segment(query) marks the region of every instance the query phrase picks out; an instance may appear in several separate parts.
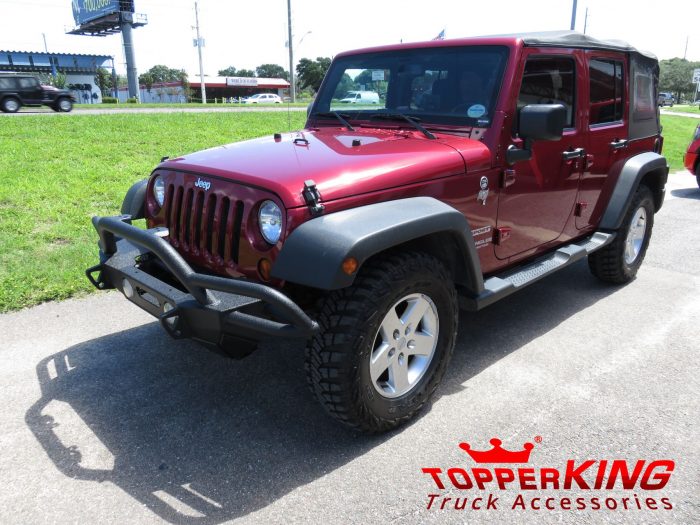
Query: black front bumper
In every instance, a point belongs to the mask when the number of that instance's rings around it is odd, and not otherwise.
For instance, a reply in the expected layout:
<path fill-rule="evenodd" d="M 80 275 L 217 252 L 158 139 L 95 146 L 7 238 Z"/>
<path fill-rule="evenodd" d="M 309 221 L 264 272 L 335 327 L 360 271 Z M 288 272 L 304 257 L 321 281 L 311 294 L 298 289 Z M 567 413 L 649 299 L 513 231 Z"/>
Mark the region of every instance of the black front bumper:
<path fill-rule="evenodd" d="M 94 217 L 92 222 L 100 237 L 100 264 L 86 270 L 87 277 L 99 290 L 118 288 L 129 300 L 159 319 L 164 329 L 175 338 L 191 338 L 234 357 L 240 357 L 252 352 L 258 341 L 275 337 L 294 338 L 308 338 L 318 331 L 318 324 L 307 316 L 301 308 L 280 291 L 258 283 L 197 273 L 163 237 L 168 234 L 165 228 L 143 230 L 131 225 L 131 216 L 111 217 Z"/>

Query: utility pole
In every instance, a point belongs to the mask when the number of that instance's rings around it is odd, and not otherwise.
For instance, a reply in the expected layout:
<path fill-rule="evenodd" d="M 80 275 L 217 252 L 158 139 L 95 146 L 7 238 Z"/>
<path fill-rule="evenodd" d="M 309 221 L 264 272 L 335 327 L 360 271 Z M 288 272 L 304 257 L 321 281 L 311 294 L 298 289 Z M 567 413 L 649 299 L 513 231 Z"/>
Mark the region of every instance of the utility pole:
<path fill-rule="evenodd" d="M 288 8 L 288 36 L 289 58 L 290 81 L 291 89 L 291 101 L 296 103 L 296 87 L 294 67 L 292 32 L 291 0 L 287 0 Z"/>
<path fill-rule="evenodd" d="M 584 23 L 584 29 L 583 33 L 586 34 L 587 30 L 588 11 L 588 7 L 586 7 Z"/>
<path fill-rule="evenodd" d="M 52 75 L 54 78 L 57 76 L 57 72 L 55 63 L 52 57 L 48 56 L 51 65 L 52 71 Z M 49 54 L 48 49 L 46 37 L 45 33 L 42 33 L 43 41 L 44 41 L 45 51 L 47 55 Z"/>
<path fill-rule="evenodd" d="M 200 82 L 202 101 L 203 105 L 207 103 L 206 90 L 204 76 L 202 53 L 203 41 L 200 34 L 199 16 L 198 9 L 198 3 L 199 2 L 195 1 L 196 32 L 196 36 L 197 40 L 196 43 L 198 50 L 199 61 L 200 77 Z"/>
<path fill-rule="evenodd" d="M 573 6 L 572 11 L 571 24 L 570 28 L 572 31 L 575 30 L 576 19 L 577 5 L 577 0 L 573 0 Z"/>
<path fill-rule="evenodd" d="M 687 36 L 686 39 L 685 49 L 683 57 L 684 60 L 686 60 L 689 36 Z"/>

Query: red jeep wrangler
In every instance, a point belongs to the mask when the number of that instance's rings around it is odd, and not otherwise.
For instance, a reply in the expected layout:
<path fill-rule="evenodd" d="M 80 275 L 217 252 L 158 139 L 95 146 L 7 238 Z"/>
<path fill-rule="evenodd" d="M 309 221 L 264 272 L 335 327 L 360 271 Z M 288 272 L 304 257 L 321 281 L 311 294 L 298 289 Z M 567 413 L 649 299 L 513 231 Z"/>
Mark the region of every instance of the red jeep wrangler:
<path fill-rule="evenodd" d="M 575 32 L 477 38 L 396 45 L 343 53 L 333 60 L 302 131 L 266 137 L 166 160 L 127 193 L 120 216 L 92 219 L 100 238 L 100 264 L 86 271 L 98 289 L 117 288 L 130 300 L 159 319 L 164 329 L 174 338 L 191 338 L 232 357 L 245 356 L 264 338 L 307 338 L 306 368 L 311 388 L 327 411 L 344 424 L 366 432 L 386 431 L 413 417 L 435 391 L 455 347 L 459 308 L 477 310 L 587 256 L 591 271 L 606 282 L 625 283 L 633 279 L 645 256 L 656 211 L 662 206 L 669 166 L 663 156 L 657 105 L 657 58 L 623 43 L 600 41 Z M 341 102 L 349 91 L 376 92 L 380 103 L 349 106 Z M 130 225 L 131 219 L 146 218 L 148 231 Z"/>

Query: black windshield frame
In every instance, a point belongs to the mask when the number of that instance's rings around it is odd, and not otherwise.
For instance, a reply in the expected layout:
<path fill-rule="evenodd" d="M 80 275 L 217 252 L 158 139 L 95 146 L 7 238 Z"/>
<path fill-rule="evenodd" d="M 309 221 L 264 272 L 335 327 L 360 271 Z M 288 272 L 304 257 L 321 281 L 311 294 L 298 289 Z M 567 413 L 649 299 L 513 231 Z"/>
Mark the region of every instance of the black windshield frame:
<path fill-rule="evenodd" d="M 510 56 L 510 48 L 500 45 L 473 45 L 399 49 L 343 56 L 334 60 L 318 94 L 310 115 L 332 111 L 341 111 L 335 103 L 339 102 L 338 88 L 344 74 L 349 70 L 386 70 L 389 78 L 385 93 L 379 93 L 381 102 L 376 109 L 365 107 L 354 109 L 352 105 L 344 105 L 341 110 L 353 120 L 370 120 L 373 114 L 397 111 L 411 117 L 417 117 L 424 126 L 487 127 L 491 125 L 502 87 L 504 75 Z M 473 103 L 462 108 L 451 103 L 458 102 L 461 75 L 474 74 L 483 85 L 481 92 L 484 103 Z M 429 98 L 443 103 L 442 107 L 433 107 L 426 103 L 424 107 L 414 102 L 417 96 Z M 417 80 L 427 86 L 426 78 L 430 81 L 429 87 L 419 93 L 415 86 Z M 445 96 L 437 95 L 438 87 Z"/>

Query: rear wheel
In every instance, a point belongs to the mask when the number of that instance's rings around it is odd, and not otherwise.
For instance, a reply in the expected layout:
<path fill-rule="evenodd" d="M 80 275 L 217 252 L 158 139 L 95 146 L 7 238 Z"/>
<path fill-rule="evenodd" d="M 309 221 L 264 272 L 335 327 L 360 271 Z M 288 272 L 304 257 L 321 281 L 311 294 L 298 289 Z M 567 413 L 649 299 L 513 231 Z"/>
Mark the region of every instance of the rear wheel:
<path fill-rule="evenodd" d="M 595 276 L 604 281 L 619 284 L 627 283 L 634 279 L 638 270 L 642 263 L 647 249 L 653 228 L 654 216 L 654 203 L 652 194 L 647 186 L 641 185 L 637 190 L 629 206 L 615 240 L 607 246 L 589 255 L 588 260 L 590 270 Z"/>
<path fill-rule="evenodd" d="M 0 104 L 0 110 L 6 113 L 15 113 L 20 109 L 21 105 L 20 101 L 14 97 L 8 97 L 4 98 Z"/>
<path fill-rule="evenodd" d="M 307 378 L 314 394 L 331 416 L 347 426 L 368 433 L 387 431 L 410 419 L 420 410 L 435 391 L 444 373 L 454 348 L 457 330 L 458 313 L 456 292 L 449 273 L 441 262 L 425 253 L 402 252 L 380 257 L 364 266 L 352 287 L 331 293 L 322 302 L 318 320 L 322 330 L 307 346 L 306 361 Z"/>

